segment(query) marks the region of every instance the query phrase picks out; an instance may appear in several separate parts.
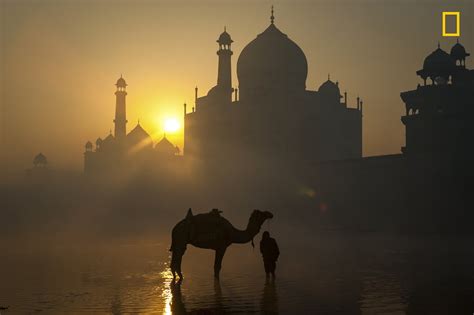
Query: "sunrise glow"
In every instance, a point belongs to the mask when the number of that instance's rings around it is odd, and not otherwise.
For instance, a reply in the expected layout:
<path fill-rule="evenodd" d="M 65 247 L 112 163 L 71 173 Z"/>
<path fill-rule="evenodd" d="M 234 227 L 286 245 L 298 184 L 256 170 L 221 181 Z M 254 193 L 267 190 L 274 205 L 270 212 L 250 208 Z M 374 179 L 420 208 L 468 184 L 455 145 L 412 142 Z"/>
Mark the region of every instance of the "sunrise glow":
<path fill-rule="evenodd" d="M 168 133 L 174 133 L 176 132 L 180 129 L 180 125 L 176 118 L 167 118 L 164 122 L 164 131 Z"/>

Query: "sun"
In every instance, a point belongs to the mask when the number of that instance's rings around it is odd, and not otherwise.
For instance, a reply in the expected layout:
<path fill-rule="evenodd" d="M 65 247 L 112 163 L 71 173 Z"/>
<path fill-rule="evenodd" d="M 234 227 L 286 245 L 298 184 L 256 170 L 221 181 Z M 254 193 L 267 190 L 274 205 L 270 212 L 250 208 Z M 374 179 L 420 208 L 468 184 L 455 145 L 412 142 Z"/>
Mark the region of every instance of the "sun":
<path fill-rule="evenodd" d="M 179 122 L 174 118 L 166 118 L 164 122 L 164 131 L 168 133 L 172 133 L 177 132 L 180 128 Z"/>

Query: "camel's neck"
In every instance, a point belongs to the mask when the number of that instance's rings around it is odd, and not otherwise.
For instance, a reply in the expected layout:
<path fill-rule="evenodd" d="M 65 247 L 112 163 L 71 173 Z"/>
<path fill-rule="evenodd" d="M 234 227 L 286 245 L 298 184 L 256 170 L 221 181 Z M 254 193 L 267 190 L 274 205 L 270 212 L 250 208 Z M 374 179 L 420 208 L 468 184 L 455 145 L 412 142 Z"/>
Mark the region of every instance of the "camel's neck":
<path fill-rule="evenodd" d="M 241 230 L 234 228 L 233 227 L 232 236 L 232 242 L 235 243 L 247 243 L 249 242 L 259 233 L 261 226 L 264 223 L 255 222 L 251 217 L 245 230 Z"/>

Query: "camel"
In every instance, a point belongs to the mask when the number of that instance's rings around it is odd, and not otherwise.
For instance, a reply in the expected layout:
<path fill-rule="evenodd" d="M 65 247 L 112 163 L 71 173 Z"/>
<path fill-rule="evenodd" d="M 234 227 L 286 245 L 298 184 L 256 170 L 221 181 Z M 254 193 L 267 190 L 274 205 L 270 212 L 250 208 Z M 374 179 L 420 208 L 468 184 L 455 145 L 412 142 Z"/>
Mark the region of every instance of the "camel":
<path fill-rule="evenodd" d="M 186 250 L 188 244 L 205 249 L 210 249 L 215 250 L 214 275 L 218 280 L 224 255 L 228 246 L 235 243 L 244 244 L 252 241 L 253 246 L 253 239 L 259 232 L 261 227 L 265 220 L 273 218 L 273 214 L 268 211 L 253 210 L 245 230 L 240 230 L 236 228 L 227 220 L 220 215 L 221 211 L 214 209 L 210 212 L 193 215 L 192 210 L 189 209 L 185 219 L 176 224 L 172 231 L 172 242 L 170 250 L 172 253 L 171 263 L 170 265 L 174 281 L 177 273 L 181 281 L 183 278 L 181 267 L 182 257 Z"/>

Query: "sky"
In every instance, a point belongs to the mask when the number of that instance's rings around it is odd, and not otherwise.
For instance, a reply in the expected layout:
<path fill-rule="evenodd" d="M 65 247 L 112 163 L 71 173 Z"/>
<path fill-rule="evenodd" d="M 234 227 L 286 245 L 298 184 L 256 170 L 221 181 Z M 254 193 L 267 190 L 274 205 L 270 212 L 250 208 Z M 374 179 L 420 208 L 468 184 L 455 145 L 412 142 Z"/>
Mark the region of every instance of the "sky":
<path fill-rule="evenodd" d="M 363 133 L 363 156 L 399 153 L 404 143 L 404 129 L 400 119 L 405 110 L 399 92 L 414 89 L 421 80 L 414 73 L 421 68 L 425 57 L 440 45 L 448 52 L 457 39 L 441 37 L 441 11 L 461 11 L 461 42 L 470 53 L 474 52 L 474 1 L 394 0 L 325 0 L 317 1 L 287 0 L 272 1 L 148 0 L 0 0 L 0 114 L 2 166 L 9 169 L 24 169 L 30 167 L 34 156 L 40 152 L 46 155 L 52 167 L 81 170 L 85 143 L 107 135 L 113 127 L 115 100 L 115 83 L 122 73 L 128 84 L 127 111 L 129 132 L 138 122 L 158 141 L 163 135 L 164 120 L 174 118 L 182 124 L 184 102 L 191 108 L 194 102 L 194 87 L 198 87 L 200 96 L 204 95 L 217 81 L 217 39 L 225 25 L 233 40 L 233 85 L 237 87 L 236 67 L 237 59 L 243 48 L 269 25 L 270 7 L 275 6 L 275 24 L 304 50 L 308 61 L 307 90 L 317 90 L 330 73 L 332 81 L 338 81 L 342 92 L 347 91 L 349 106 L 354 107 L 358 95 L 364 100 Z M 182 147 L 183 135 L 180 131 L 166 136 L 176 144 Z M 468 57 L 467 66 L 472 67 L 473 63 Z"/>

